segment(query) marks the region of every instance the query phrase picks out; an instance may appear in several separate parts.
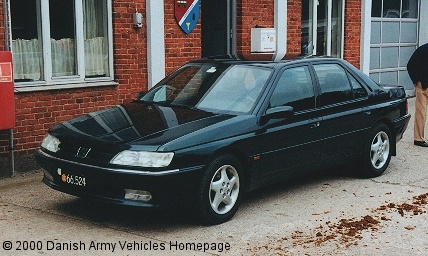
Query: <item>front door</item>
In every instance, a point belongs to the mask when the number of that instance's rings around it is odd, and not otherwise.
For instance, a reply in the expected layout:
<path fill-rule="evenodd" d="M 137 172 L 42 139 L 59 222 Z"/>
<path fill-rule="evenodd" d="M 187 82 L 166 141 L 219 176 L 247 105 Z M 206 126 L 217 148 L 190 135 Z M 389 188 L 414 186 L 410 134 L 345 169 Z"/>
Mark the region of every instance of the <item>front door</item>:
<path fill-rule="evenodd" d="M 232 17 L 234 12 L 235 0 L 201 0 L 201 12 L 202 34 L 202 57 L 213 56 L 233 54 L 232 44 L 233 26 Z"/>
<path fill-rule="evenodd" d="M 284 106 L 293 107 L 294 115 L 290 118 L 270 120 L 267 124 L 260 128 L 264 133 L 260 134 L 261 150 L 261 160 L 262 167 L 258 177 L 263 180 L 270 180 L 304 174 L 302 173 L 309 171 L 311 166 L 318 162 L 318 158 L 322 145 L 323 134 L 322 133 L 322 127 L 319 127 L 321 120 L 315 108 L 315 97 L 313 83 L 309 69 L 307 65 L 285 69 L 280 76 L 274 91 L 269 102 L 269 109 Z"/>

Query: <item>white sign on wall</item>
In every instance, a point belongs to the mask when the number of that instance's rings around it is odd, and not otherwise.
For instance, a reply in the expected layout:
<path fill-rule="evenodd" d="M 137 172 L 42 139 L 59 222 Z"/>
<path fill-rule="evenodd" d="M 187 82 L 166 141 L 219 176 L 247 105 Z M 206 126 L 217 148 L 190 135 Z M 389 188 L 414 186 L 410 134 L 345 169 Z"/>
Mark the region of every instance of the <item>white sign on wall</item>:
<path fill-rule="evenodd" d="M 251 52 L 258 53 L 270 52 L 274 52 L 276 49 L 276 34 L 275 29 L 271 28 L 251 28 Z"/>

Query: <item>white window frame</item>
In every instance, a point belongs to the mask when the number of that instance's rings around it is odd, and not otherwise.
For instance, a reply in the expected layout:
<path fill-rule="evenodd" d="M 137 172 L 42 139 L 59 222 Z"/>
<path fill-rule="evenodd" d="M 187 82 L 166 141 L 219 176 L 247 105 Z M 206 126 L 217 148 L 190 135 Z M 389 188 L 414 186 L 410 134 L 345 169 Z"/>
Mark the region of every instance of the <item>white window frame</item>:
<path fill-rule="evenodd" d="M 97 86 L 103 86 L 115 84 L 117 83 L 113 82 L 114 77 L 113 56 L 113 32 L 112 9 L 112 0 L 106 0 L 107 20 L 108 54 L 109 76 L 93 78 L 85 78 L 84 40 L 83 23 L 83 0 L 74 0 L 75 10 L 75 25 L 76 29 L 75 33 L 76 49 L 76 61 L 77 65 L 76 70 L 77 74 L 72 76 L 62 77 L 52 77 L 52 63 L 50 37 L 50 24 L 49 15 L 42 15 L 38 20 L 41 29 L 39 38 L 42 38 L 43 63 L 43 76 L 44 80 L 27 82 L 15 82 L 15 91 L 35 91 L 51 89 L 63 89 L 84 87 Z M 49 0 L 40 0 L 40 6 L 38 3 L 36 7 L 42 10 L 37 10 L 38 16 L 42 13 L 49 13 Z M 10 38 L 10 45 L 12 46 L 11 37 Z M 11 18 L 9 15 L 9 22 L 11 22 Z M 12 0 L 9 0 L 9 7 Z"/>
<path fill-rule="evenodd" d="M 318 10 L 319 0 L 311 0 L 313 5 L 312 12 L 313 17 L 312 18 L 312 32 L 313 52 L 312 50 L 313 55 L 316 55 L 317 49 L 317 28 L 318 17 L 317 12 Z M 326 29 L 326 36 L 327 40 L 326 45 L 326 50 L 327 56 L 331 56 L 331 32 L 332 24 L 331 26 L 332 20 L 332 0 L 327 0 L 327 16 L 326 20 L 327 24 Z M 340 58 L 343 58 L 344 52 L 344 32 L 345 8 L 346 0 L 339 0 L 342 1 L 341 20 L 341 31 L 342 29 L 341 38 L 341 43 Z"/>

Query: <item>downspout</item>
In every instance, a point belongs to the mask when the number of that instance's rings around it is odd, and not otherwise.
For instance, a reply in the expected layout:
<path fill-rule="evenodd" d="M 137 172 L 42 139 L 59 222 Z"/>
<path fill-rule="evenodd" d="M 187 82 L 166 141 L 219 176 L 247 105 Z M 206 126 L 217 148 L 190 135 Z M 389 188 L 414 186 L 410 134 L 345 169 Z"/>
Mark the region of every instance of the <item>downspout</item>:
<path fill-rule="evenodd" d="M 275 61 L 279 61 L 283 59 L 286 53 L 287 43 L 287 0 L 274 0 L 274 25 L 276 33 L 276 50 L 273 56 L 273 60 Z"/>
<path fill-rule="evenodd" d="M 419 37 L 418 46 L 420 46 L 426 43 L 428 43 L 428 32 L 426 28 L 426 27 L 428 24 L 428 15 L 426 11 L 422 11 L 422 10 L 426 10 L 428 7 L 428 1 L 422 1 L 420 2 L 419 13 L 420 17 L 418 29 L 419 29 Z"/>
<path fill-rule="evenodd" d="M 7 52 L 8 51 L 10 50 L 9 43 L 9 30 L 8 13 L 8 6 L 7 4 L 8 0 L 3 0 L 3 11 L 4 29 L 4 39 L 5 37 L 4 48 Z"/>
<path fill-rule="evenodd" d="M 10 50 L 9 41 L 9 29 L 8 10 L 8 6 L 7 4 L 8 0 L 3 0 L 3 10 L 4 30 L 4 37 L 5 39 L 4 44 L 4 48 L 5 52 Z M 15 170 L 14 149 L 14 144 L 13 142 L 14 138 L 13 134 L 13 130 L 12 127 L 9 131 L 9 148 L 10 154 L 9 152 L 10 161 L 9 166 L 10 164 L 10 175 L 11 177 L 15 176 Z"/>
<path fill-rule="evenodd" d="M 361 34 L 360 57 L 360 68 L 365 74 L 369 75 L 370 61 L 370 46 L 371 24 L 371 17 L 372 1 L 370 0 L 363 0 L 361 4 L 362 11 L 361 16 L 362 23 L 361 28 Z"/>
<path fill-rule="evenodd" d="M 164 78 L 165 74 L 165 43 L 164 20 L 165 15 L 164 10 L 164 1 L 154 0 L 146 0 L 146 13 L 147 35 L 147 58 L 148 80 L 148 89 L 149 89 L 162 79 Z"/>

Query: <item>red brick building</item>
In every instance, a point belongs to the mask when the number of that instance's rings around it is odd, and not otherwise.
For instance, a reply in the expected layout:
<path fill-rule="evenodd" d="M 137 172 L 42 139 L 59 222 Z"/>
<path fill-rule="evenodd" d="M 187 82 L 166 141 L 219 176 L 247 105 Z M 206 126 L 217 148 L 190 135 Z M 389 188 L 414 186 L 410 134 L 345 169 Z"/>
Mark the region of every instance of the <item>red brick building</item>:
<path fill-rule="evenodd" d="M 278 51 L 292 55 L 305 54 L 330 55 L 343 58 L 359 68 L 360 64 L 364 2 L 371 5 L 371 1 L 351 0 L 241 0 L 205 0 L 201 1 L 153 0 L 132 1 L 122 0 L 13 0 L 5 3 L 0 0 L 2 8 L 0 15 L 0 50 L 11 50 L 14 58 L 16 120 L 14 130 L 14 147 L 17 169 L 31 169 L 32 154 L 39 146 L 49 127 L 76 116 L 131 100 L 141 91 L 146 91 L 164 76 L 189 60 L 213 54 L 235 54 L 244 58 L 256 58 L 271 59 L 284 57 Z M 176 4 L 189 4 L 195 1 L 200 6 L 199 15 L 195 21 L 196 25 L 190 33 L 185 33 L 179 25 L 175 17 Z M 277 52 L 269 51 L 261 53 L 252 51 L 252 28 L 272 28 Z M 8 131 L 0 131 L 0 174 L 5 171 L 9 150 Z M 137 12 L 142 14 L 142 26 L 137 28 L 134 24 L 133 15 Z"/>

